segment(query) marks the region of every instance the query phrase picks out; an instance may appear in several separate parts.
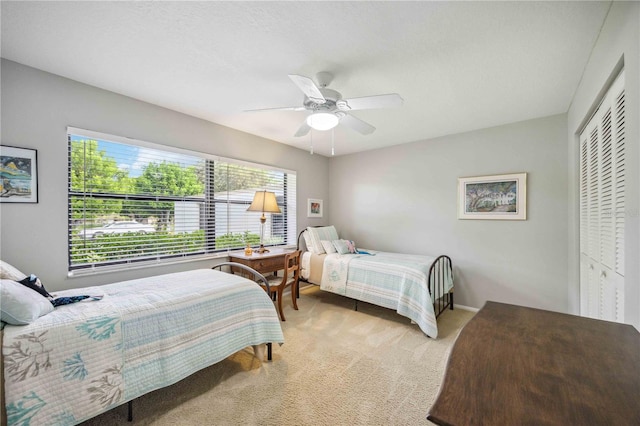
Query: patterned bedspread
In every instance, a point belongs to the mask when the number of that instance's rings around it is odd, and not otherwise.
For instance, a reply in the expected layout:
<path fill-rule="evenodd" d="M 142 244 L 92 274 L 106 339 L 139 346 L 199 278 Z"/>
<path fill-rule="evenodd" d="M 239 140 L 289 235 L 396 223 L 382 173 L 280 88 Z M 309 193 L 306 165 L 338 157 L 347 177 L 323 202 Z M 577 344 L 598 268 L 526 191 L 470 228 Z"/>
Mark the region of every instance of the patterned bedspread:
<path fill-rule="evenodd" d="M 327 254 L 324 261 L 321 278 L 320 286 L 322 290 L 328 291 L 343 295 L 346 295 L 346 286 L 349 267 L 349 263 L 360 255 L 354 254 L 350 254 L 342 255 L 336 253 L 332 254 Z"/>
<path fill-rule="evenodd" d="M 342 255 L 332 254 L 325 257 L 322 275 L 321 288 L 359 300 L 395 310 L 399 314 L 413 320 L 425 334 L 433 338 L 437 337 L 437 323 L 433 306 L 433 299 L 428 287 L 428 279 L 429 269 L 435 257 L 370 251 L 373 255 Z M 445 276 L 445 293 L 453 288 L 453 276 Z M 345 275 L 346 283 L 342 284 Z"/>
<path fill-rule="evenodd" d="M 244 348 L 269 342 L 284 343 L 281 325 L 272 301 L 258 285 L 241 277 L 209 269 L 202 269 L 89 288 L 56 292 L 57 296 L 104 293 L 103 300 L 62 306 L 26 326 L 5 326 L 3 345 L 6 405 L 8 424 L 31 425 L 40 424 L 73 425 L 151 391 L 170 385 L 205 367 L 215 363 Z"/>

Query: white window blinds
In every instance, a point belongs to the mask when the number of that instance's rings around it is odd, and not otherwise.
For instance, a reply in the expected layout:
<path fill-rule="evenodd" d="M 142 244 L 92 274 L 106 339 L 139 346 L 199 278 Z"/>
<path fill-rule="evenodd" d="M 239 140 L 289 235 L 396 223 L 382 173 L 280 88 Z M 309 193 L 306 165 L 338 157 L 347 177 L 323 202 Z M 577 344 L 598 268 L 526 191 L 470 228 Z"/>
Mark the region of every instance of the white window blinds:
<path fill-rule="evenodd" d="M 581 303 L 583 314 L 596 318 L 618 321 L 623 321 L 624 317 L 625 193 L 625 108 L 624 73 L 620 73 L 580 136 L 580 241 L 581 263 Z"/>
<path fill-rule="evenodd" d="M 167 261 L 243 248 L 247 245 L 258 246 L 260 239 L 260 214 L 246 211 L 256 191 L 268 190 L 275 193 L 282 214 L 269 214 L 264 229 L 264 245 L 296 244 L 296 176 L 295 172 L 136 141 L 69 128 L 68 133 L 69 161 L 69 235 L 69 270 L 121 265 L 147 261 Z"/>

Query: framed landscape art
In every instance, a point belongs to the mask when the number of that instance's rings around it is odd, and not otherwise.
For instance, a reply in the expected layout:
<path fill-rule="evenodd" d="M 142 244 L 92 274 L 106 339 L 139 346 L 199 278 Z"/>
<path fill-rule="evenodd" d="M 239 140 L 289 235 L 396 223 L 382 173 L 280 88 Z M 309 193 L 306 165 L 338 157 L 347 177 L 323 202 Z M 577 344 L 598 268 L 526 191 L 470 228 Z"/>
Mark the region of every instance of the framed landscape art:
<path fill-rule="evenodd" d="M 38 203 L 38 198 L 37 153 L 37 150 L 0 145 L 0 203 Z"/>
<path fill-rule="evenodd" d="M 526 173 L 458 178 L 458 219 L 466 219 L 521 220 L 526 220 Z"/>

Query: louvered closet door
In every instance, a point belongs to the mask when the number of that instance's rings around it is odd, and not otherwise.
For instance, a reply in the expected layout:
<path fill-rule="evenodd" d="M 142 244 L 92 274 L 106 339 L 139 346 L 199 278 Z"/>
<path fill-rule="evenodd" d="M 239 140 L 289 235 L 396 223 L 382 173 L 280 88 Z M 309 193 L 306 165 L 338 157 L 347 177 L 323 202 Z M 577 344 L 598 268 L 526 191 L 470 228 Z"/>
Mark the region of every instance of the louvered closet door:
<path fill-rule="evenodd" d="M 625 210 L 625 132 L 624 75 L 622 72 L 607 93 L 598 109 L 580 135 L 580 267 L 581 315 L 619 322 L 624 322 L 624 232 Z"/>

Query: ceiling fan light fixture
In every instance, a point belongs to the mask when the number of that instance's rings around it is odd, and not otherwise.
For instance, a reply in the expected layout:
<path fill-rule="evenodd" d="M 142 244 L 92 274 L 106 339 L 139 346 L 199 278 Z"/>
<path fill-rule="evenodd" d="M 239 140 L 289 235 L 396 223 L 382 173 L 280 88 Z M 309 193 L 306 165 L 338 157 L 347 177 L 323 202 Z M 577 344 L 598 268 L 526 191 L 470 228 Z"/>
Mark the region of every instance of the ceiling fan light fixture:
<path fill-rule="evenodd" d="M 339 118 L 335 114 L 326 112 L 315 112 L 307 117 L 306 120 L 307 124 L 313 129 L 321 131 L 329 130 L 337 126 L 339 122 Z"/>

